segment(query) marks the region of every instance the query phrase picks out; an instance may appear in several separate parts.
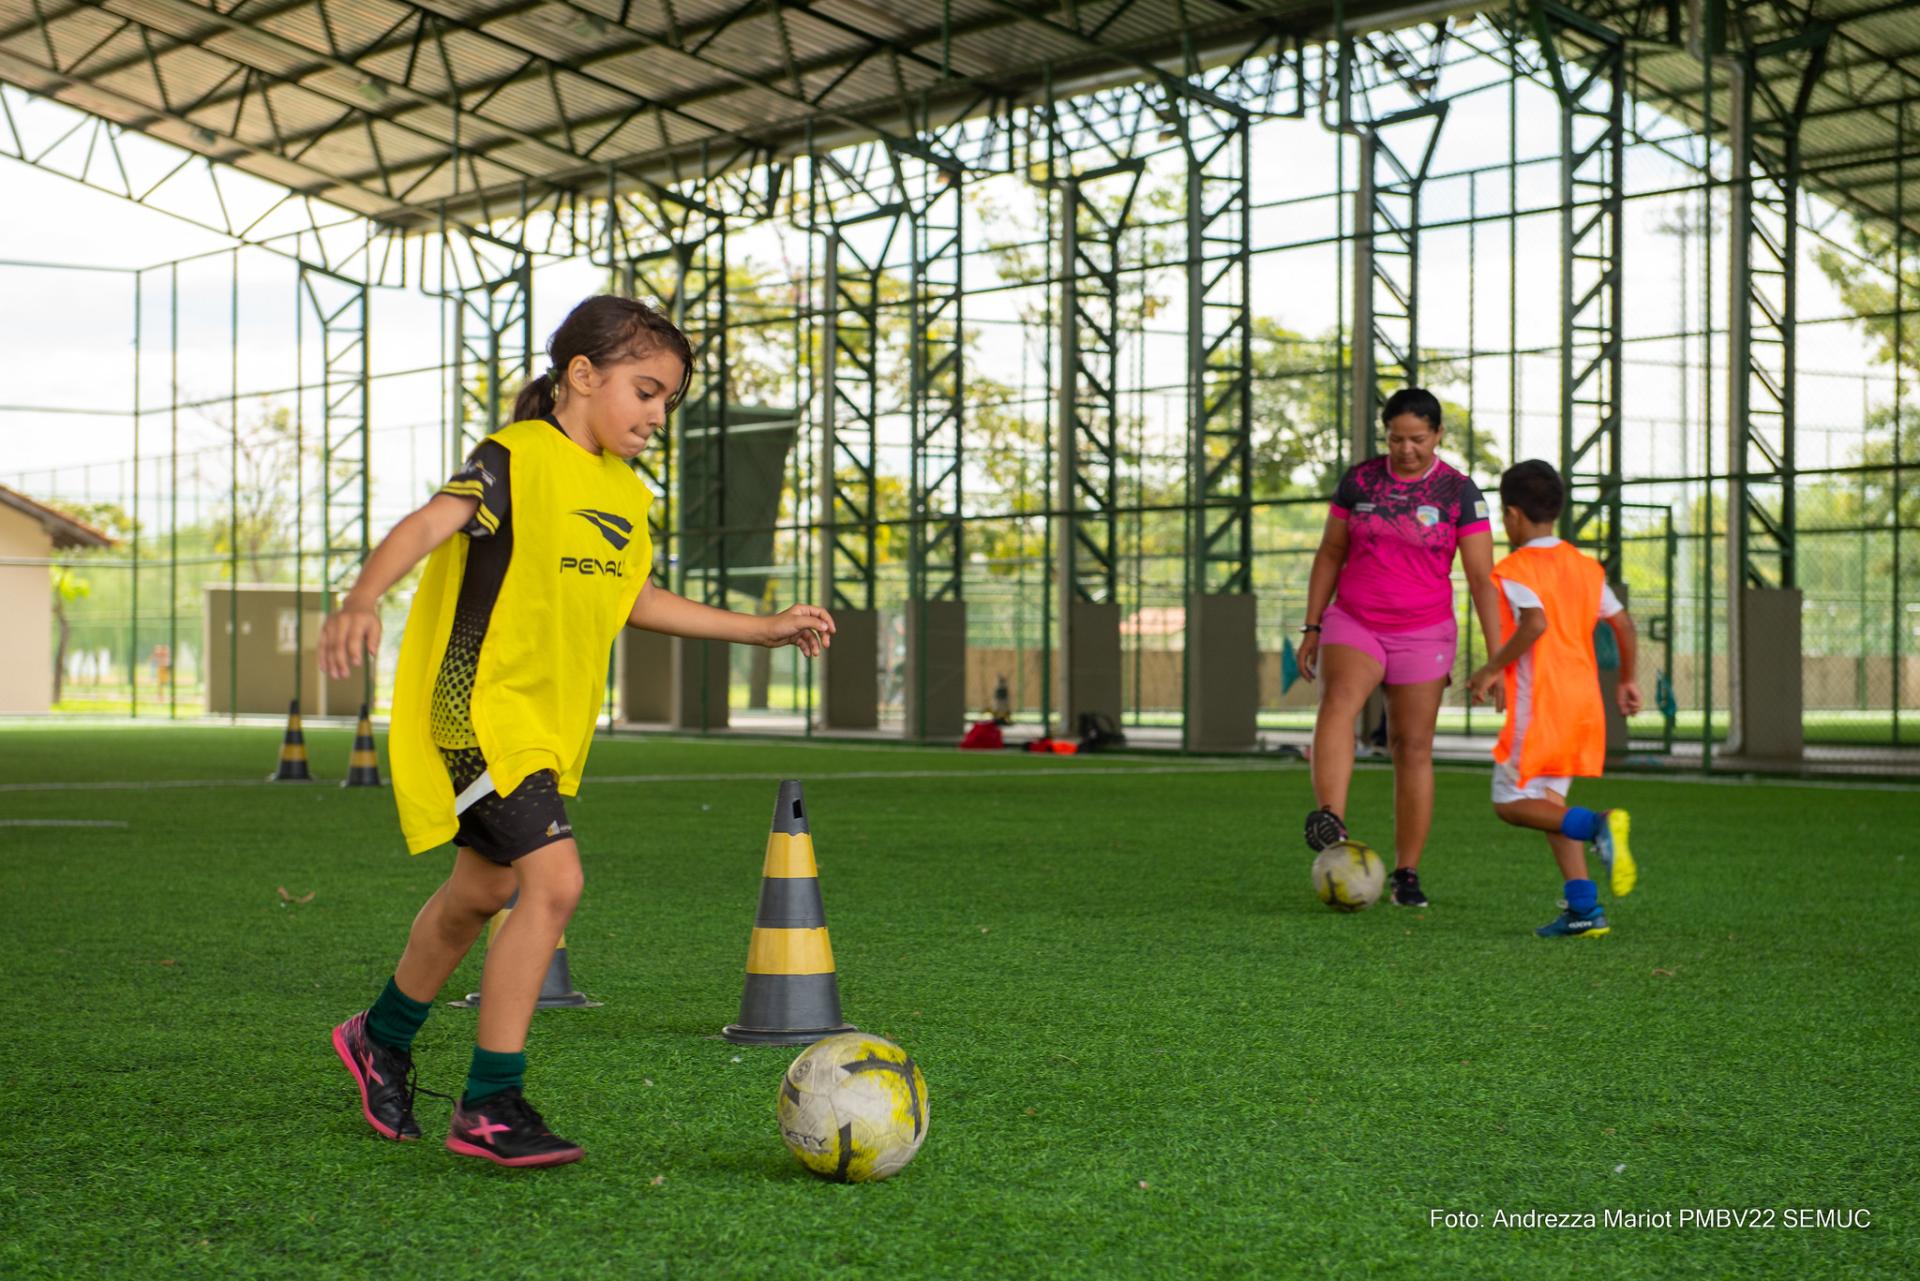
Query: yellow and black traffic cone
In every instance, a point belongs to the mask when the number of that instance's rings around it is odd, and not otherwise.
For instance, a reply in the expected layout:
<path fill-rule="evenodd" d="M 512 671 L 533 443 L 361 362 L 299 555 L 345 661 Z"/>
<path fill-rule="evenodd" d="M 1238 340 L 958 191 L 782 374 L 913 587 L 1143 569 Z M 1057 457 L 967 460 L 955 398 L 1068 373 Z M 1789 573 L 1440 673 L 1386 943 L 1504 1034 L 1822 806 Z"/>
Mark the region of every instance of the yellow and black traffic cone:
<path fill-rule="evenodd" d="M 590 1000 L 572 987 L 567 943 L 563 932 L 544 978 L 536 1005 L 536 1009 L 569 1008 L 596 1008 L 603 1003 Z M 488 934 L 489 947 L 517 902 L 517 891 L 489 923 Z M 470 992 L 462 999 L 450 1003 L 460 1008 L 479 1008 L 481 1001 L 480 992 Z"/>
<path fill-rule="evenodd" d="M 784 780 L 780 785 L 765 858 L 759 903 L 748 953 L 745 984 L 738 1021 L 723 1028 L 722 1036 L 735 1043 L 781 1045 L 808 1044 L 830 1035 L 857 1030 L 844 1022 L 801 783 Z"/>
<path fill-rule="evenodd" d="M 347 787 L 382 787 L 368 704 L 362 703 L 347 775 L 340 786 Z"/>
<path fill-rule="evenodd" d="M 280 750 L 277 770 L 267 781 L 313 781 L 309 771 L 307 751 L 304 741 L 297 699 L 289 704 L 288 721 Z"/>

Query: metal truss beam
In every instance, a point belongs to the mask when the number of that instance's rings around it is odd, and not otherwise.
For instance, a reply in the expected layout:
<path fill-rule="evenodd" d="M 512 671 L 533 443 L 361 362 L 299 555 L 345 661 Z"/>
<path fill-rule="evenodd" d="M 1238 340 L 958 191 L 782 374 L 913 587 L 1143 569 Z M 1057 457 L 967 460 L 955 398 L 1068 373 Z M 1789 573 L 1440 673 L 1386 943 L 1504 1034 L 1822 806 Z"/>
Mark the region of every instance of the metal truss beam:
<path fill-rule="evenodd" d="M 1141 161 L 1130 161 L 1072 176 L 1062 183 L 1059 433 L 1057 473 L 1064 530 L 1056 545 L 1061 618 L 1069 616 L 1074 601 L 1112 602 L 1118 599 L 1118 493 L 1122 416 L 1120 404 L 1121 277 L 1133 212 L 1145 166 Z"/>
<path fill-rule="evenodd" d="M 1195 117 L 1215 115 L 1210 108 L 1190 102 L 1183 122 L 1186 145 L 1186 262 L 1188 349 L 1189 489 L 1192 506 L 1188 542 L 1190 592 L 1206 594 L 1252 591 L 1251 299 L 1250 133 L 1248 116 L 1237 111 L 1197 129 Z"/>
<path fill-rule="evenodd" d="M 633 466 L 657 496 L 649 518 L 673 590 L 724 607 L 728 591 L 726 451 L 731 403 L 729 369 L 728 218 L 691 202 L 662 201 L 649 211 L 663 220 L 664 247 L 629 257 L 620 266 L 624 294 L 657 302 L 687 337 L 693 355 L 692 392 L 670 423 L 661 446 L 634 459 Z"/>
<path fill-rule="evenodd" d="M 521 384 L 531 377 L 535 347 L 532 330 L 532 261 L 520 246 L 470 235 L 463 240 L 445 236 L 442 247 L 442 294 L 455 309 L 453 368 L 456 406 L 450 463 L 456 468 L 479 442 L 511 421 L 511 406 Z M 472 251 L 470 258 L 458 251 L 462 248 Z"/>
<path fill-rule="evenodd" d="M 1561 220 L 1560 468 L 1570 493 L 1559 523 L 1564 538 L 1595 547 L 1611 581 L 1620 582 L 1623 507 L 1622 372 L 1625 117 L 1627 102 L 1627 41 L 1618 34 L 1554 3 L 1537 3 L 1532 20 L 1560 104 Z M 1577 62 L 1563 55 L 1564 36 L 1576 32 L 1594 52 Z"/>
<path fill-rule="evenodd" d="M 367 286 L 303 262 L 299 268 L 297 285 L 303 330 L 309 326 L 320 348 L 321 472 L 321 577 L 328 591 L 345 591 L 370 552 L 369 389 L 369 314 Z"/>
<path fill-rule="evenodd" d="M 253 245 L 356 279 L 379 279 L 402 255 L 399 232 L 302 191 L 265 180 L 217 160 L 129 129 L 64 103 L 0 83 L 0 155 L 29 166 L 240 242 Z"/>
<path fill-rule="evenodd" d="M 1375 33 L 1342 41 L 1333 63 L 1338 114 L 1334 127 L 1357 135 L 1360 141 L 1353 263 L 1352 378 L 1349 463 L 1357 463 L 1379 451 L 1379 414 L 1391 391 L 1420 381 L 1419 341 L 1420 221 L 1423 188 L 1449 109 L 1438 88 L 1452 32 L 1444 20 L 1428 30 Z"/>
<path fill-rule="evenodd" d="M 833 226 L 827 233 L 824 264 L 825 303 L 822 318 L 820 514 L 821 528 L 821 593 L 829 608 L 874 609 L 878 521 L 877 457 L 884 382 L 882 317 L 890 284 L 886 265 L 905 224 L 904 211 L 895 205 Z"/>
<path fill-rule="evenodd" d="M 1203 86 L 1170 72 L 1156 62 L 1115 46 L 1106 36 L 1112 25 L 1134 6 L 1135 0 L 1122 0 L 1102 7 L 1097 21 L 1083 22 L 1077 6 L 1070 4 L 1066 7 L 1066 22 L 1052 16 L 1053 4 L 1037 9 L 1018 0 L 989 0 L 993 7 L 1008 13 L 1052 37 L 1067 39 L 1088 53 L 1101 54 L 1139 71 L 1170 95 L 1185 98 L 1228 112 L 1239 110 L 1239 105 Z"/>
<path fill-rule="evenodd" d="M 925 167 L 911 217 L 913 242 L 911 339 L 912 343 L 910 497 L 912 522 L 912 599 L 919 601 L 961 600 L 965 565 L 963 448 L 965 416 L 964 329 L 964 192 L 960 173 Z"/>
<path fill-rule="evenodd" d="M 155 111 L 150 104 L 98 83 L 90 77 L 77 76 L 59 65 L 35 62 L 12 50 L 0 50 L 0 77 L 61 102 L 59 94 L 84 97 L 90 104 L 104 103 L 148 121 L 146 132 L 161 140 L 236 167 L 244 160 L 257 162 L 260 170 L 252 176 L 281 184 L 307 196 L 326 200 L 370 217 L 394 209 L 393 195 L 360 185 L 269 147 L 261 146 L 174 111 Z"/>
<path fill-rule="evenodd" d="M 383 164 L 349 179 L 360 182 L 409 176 L 414 188 L 450 163 L 436 153 L 456 153 L 473 171 L 475 186 L 484 185 L 476 167 L 482 159 L 532 181 L 536 172 L 501 162 L 493 153 L 510 146 L 535 147 L 560 168 L 590 172 L 604 161 L 591 153 L 631 121 L 650 114 L 664 143 L 669 117 L 713 139 L 758 146 L 745 135 L 642 92 L 636 85 L 600 76 L 593 67 L 650 46 L 645 40 L 615 44 L 578 63 L 566 63 L 498 35 L 485 26 L 514 15 L 495 11 L 478 23 L 441 5 L 407 3 L 408 14 L 361 48 L 321 50 L 277 34 L 261 25 L 263 16 L 311 8 L 321 28 L 329 32 L 351 24 L 329 18 L 329 0 L 303 0 L 237 19 L 184 0 L 156 0 L 138 16 L 115 14 L 152 30 L 142 53 L 89 68 L 92 79 L 115 75 L 184 47 L 202 47 L 248 70 L 237 90 L 224 83 L 191 106 L 202 115 L 240 114 L 250 93 L 263 94 L 270 88 L 293 88 L 346 105 L 347 114 L 319 129 L 284 135 L 277 140 L 295 154 L 344 131 L 372 138 L 374 125 L 413 133 L 433 143 L 436 160 L 401 171 Z M 548 136 L 523 129 L 507 115 L 484 110 L 505 90 L 535 82 L 552 94 L 558 123 Z M 451 33 L 521 58 L 513 72 L 461 84 L 454 70 L 459 58 L 446 47 Z M 566 109 L 568 88 L 616 94 L 628 101 L 621 108 L 577 118 Z M 332 87 L 342 74 L 361 81 L 358 102 Z M 424 132 L 405 123 L 403 114 L 428 115 L 435 128 Z M 597 134 L 595 146 L 583 153 L 575 142 Z M 397 76 L 367 68 L 401 66 Z M 156 14 L 170 17 L 168 28 L 155 27 Z"/>
<path fill-rule="evenodd" d="M 1730 390 L 1732 502 L 1729 536 L 1734 581 L 1757 587 L 1796 586 L 1796 384 L 1798 209 L 1801 177 L 1800 124 L 1807 102 L 1823 72 L 1831 30 L 1820 24 L 1795 36 L 1748 49 L 1738 62 L 1732 124 Z"/>

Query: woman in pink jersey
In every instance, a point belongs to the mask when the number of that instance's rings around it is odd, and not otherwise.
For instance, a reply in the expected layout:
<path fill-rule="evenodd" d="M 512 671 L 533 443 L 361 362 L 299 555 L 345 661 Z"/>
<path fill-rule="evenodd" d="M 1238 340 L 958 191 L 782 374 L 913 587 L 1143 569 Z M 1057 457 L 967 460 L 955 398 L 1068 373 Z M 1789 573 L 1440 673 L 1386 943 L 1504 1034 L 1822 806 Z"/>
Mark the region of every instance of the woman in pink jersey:
<path fill-rule="evenodd" d="M 1431 824 L 1433 801 L 1432 745 L 1437 715 L 1455 660 L 1457 637 L 1451 571 L 1457 549 L 1490 651 L 1500 634 L 1488 506 L 1473 480 L 1435 456 L 1444 431 L 1439 401 L 1423 388 L 1395 392 L 1383 410 L 1388 452 L 1352 467 L 1339 483 L 1311 573 L 1299 668 L 1308 679 L 1324 676 L 1311 758 L 1317 809 L 1306 818 L 1306 843 L 1316 851 L 1348 837 L 1344 818 L 1353 767 L 1356 719 L 1375 688 L 1385 685 L 1394 771 L 1396 867 L 1392 875 L 1393 902 L 1401 906 L 1426 907 L 1416 871 Z"/>

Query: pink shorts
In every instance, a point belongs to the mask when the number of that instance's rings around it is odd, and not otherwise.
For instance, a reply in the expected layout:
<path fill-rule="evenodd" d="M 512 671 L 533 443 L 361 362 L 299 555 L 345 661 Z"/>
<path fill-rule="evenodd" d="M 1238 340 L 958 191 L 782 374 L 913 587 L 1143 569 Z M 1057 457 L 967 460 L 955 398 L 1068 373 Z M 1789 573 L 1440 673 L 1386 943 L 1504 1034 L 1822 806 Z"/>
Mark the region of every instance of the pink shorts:
<path fill-rule="evenodd" d="M 1411 631 L 1382 632 L 1370 628 L 1334 603 L 1324 613 L 1320 638 L 1322 648 L 1338 644 L 1361 651 L 1384 668 L 1383 684 L 1392 685 L 1418 684 L 1450 677 L 1457 650 L 1457 623 L 1452 619 Z"/>

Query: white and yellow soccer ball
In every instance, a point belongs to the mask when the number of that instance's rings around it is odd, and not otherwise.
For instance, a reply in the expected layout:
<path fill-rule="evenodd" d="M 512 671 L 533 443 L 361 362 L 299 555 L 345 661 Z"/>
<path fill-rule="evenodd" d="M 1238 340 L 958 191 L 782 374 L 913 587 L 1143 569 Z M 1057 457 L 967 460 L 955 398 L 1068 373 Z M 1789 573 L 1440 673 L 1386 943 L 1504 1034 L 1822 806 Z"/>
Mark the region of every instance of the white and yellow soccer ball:
<path fill-rule="evenodd" d="M 826 1037 L 804 1050 L 789 1067 L 780 1088 L 777 1111 L 782 1137 L 793 1154 L 812 1172 L 830 1180 L 860 1182 L 885 1179 L 906 1166 L 922 1146 L 928 1130 L 928 1102 L 924 1078 L 919 1068 L 900 1046 L 877 1036 L 853 1032 Z"/>
<path fill-rule="evenodd" d="M 1316 857 L 1312 869 L 1313 884 L 1320 900 L 1336 911 L 1357 912 L 1372 906 L 1381 895 L 1386 879 L 1384 864 L 1376 853 L 1361 843 L 1349 840 L 1330 845 Z"/>

